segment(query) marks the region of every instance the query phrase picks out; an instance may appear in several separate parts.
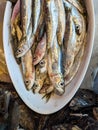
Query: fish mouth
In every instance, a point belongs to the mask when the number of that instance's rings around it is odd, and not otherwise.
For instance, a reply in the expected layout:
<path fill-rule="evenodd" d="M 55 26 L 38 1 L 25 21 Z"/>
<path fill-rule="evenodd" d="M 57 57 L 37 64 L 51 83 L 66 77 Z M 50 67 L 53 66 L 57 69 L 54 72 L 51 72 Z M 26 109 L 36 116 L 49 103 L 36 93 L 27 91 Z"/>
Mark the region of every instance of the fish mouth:
<path fill-rule="evenodd" d="M 34 83 L 33 80 L 29 79 L 25 79 L 25 83 L 27 90 L 31 90 L 33 86 Z"/>
<path fill-rule="evenodd" d="M 32 91 L 33 89 L 33 93 L 38 93 L 40 91 L 41 87 L 38 83 L 35 82 L 33 86 L 33 87 Z"/>
<path fill-rule="evenodd" d="M 55 87 L 54 89 L 54 93 L 55 93 L 60 96 L 64 94 L 65 90 L 64 87 Z"/>
<path fill-rule="evenodd" d="M 15 54 L 16 58 L 18 58 L 24 56 L 26 53 L 30 48 L 26 41 L 22 40 L 24 41 L 21 41 L 20 45 L 21 44 L 18 48 Z M 24 44 L 24 42 L 25 42 L 25 43 Z"/>

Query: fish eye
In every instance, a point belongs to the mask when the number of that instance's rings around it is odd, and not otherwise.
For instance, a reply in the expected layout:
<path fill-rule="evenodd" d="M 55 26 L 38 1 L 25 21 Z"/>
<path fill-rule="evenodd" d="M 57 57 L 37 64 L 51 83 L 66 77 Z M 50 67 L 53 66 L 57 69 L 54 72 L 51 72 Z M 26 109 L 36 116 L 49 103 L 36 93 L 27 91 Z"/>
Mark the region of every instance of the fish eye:
<path fill-rule="evenodd" d="M 27 79 L 25 82 L 26 85 L 29 85 L 30 83 L 29 79 L 28 81 Z"/>
<path fill-rule="evenodd" d="M 64 82 L 60 82 L 59 84 L 60 86 L 64 86 Z"/>
<path fill-rule="evenodd" d="M 76 24 L 76 25 L 75 29 L 77 34 L 80 35 L 81 34 L 80 25 Z"/>
<path fill-rule="evenodd" d="M 45 61 L 43 60 L 39 63 L 41 67 L 43 67 L 45 63 Z"/>

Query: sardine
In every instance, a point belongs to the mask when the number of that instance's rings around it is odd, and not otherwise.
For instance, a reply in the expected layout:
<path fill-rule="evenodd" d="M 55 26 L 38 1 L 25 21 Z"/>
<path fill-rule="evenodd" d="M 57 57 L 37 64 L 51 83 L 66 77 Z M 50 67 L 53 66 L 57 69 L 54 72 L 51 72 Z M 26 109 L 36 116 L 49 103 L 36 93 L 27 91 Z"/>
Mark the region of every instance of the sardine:
<path fill-rule="evenodd" d="M 45 18 L 44 5 L 44 1 L 42 0 L 41 3 L 41 10 L 40 14 L 39 21 L 36 34 L 36 38 L 38 42 L 41 40 L 44 34 L 45 24 L 44 18 Z"/>
<path fill-rule="evenodd" d="M 22 70 L 24 82 L 26 86 L 26 87 L 29 91 L 33 86 L 35 79 L 35 68 L 33 64 L 33 59 L 32 54 L 30 49 L 22 58 L 21 56 L 22 62 Z"/>
<path fill-rule="evenodd" d="M 47 55 L 46 53 L 43 59 L 42 59 L 36 67 L 35 73 L 36 71 L 35 82 L 33 88 L 33 92 L 36 93 L 38 93 L 42 87 L 47 76 Z"/>
<path fill-rule="evenodd" d="M 46 27 L 46 34 L 47 46 L 48 50 L 53 44 L 54 39 L 56 35 L 57 28 L 58 24 L 58 9 L 56 3 L 56 1 L 54 0 L 45 0 L 46 13 L 45 13 Z"/>
<path fill-rule="evenodd" d="M 20 13 L 19 12 L 17 12 L 17 10 L 19 11 L 18 8 L 19 6 L 16 6 L 14 7 L 14 12 L 12 13 L 13 16 L 12 16 L 13 17 L 11 22 L 11 35 L 10 35 L 10 43 L 12 44 L 13 50 L 14 51 L 14 56 L 15 56 L 15 58 L 18 64 L 20 64 L 21 63 L 21 59 L 20 58 L 16 58 L 15 53 L 17 49 L 18 46 L 21 39 L 22 38 L 22 32 L 21 29 L 20 30 L 19 23 L 20 23 Z M 17 3 L 16 3 L 17 4 Z M 16 10 L 16 11 L 15 10 Z M 16 12 L 17 12 L 17 13 Z M 15 13 L 15 14 L 14 14 Z"/>
<path fill-rule="evenodd" d="M 27 37 L 29 26 L 31 21 L 32 9 L 32 0 L 20 0 L 20 9 L 21 7 L 20 13 L 21 21 L 23 36 L 23 40 L 25 38 L 27 41 Z"/>
<path fill-rule="evenodd" d="M 57 95 L 62 95 L 64 93 L 65 89 L 64 81 L 62 71 L 62 64 L 61 66 L 62 58 L 62 54 L 61 49 L 58 44 L 57 39 L 57 37 L 55 37 L 54 42 L 52 48 L 49 49 L 48 54 L 48 66 L 49 64 L 48 68 L 48 72 L 50 80 L 52 83 L 53 84 L 55 93 L 59 94 Z"/>
<path fill-rule="evenodd" d="M 66 26 L 66 30 L 64 38 L 64 42 L 62 46 L 63 58 L 63 63 L 64 73 L 64 77 L 68 74 L 73 63 L 74 58 L 74 54 L 72 50 L 74 48 L 70 47 L 76 42 L 75 27 L 74 23 L 73 23 L 71 11 L 70 9 L 67 13 L 67 19 Z"/>
<path fill-rule="evenodd" d="M 73 64 L 75 57 L 79 51 L 79 49 L 80 49 L 83 42 L 84 37 L 86 29 L 85 25 L 85 21 L 82 15 L 78 12 L 76 8 L 72 7 L 69 12 L 67 18 L 67 25 L 64 39 L 63 52 L 66 51 L 64 55 L 66 55 L 66 57 L 64 63 L 65 64 L 64 67 L 64 77 L 66 77 L 66 76 L 69 72 Z"/>
<path fill-rule="evenodd" d="M 58 25 L 57 34 L 57 38 L 59 45 L 61 45 L 63 41 L 65 31 L 66 25 L 65 27 L 66 23 L 66 17 L 64 8 L 63 1 L 61 0 L 57 0 L 58 12 Z"/>
<path fill-rule="evenodd" d="M 83 58 L 84 50 L 85 50 L 86 38 L 85 39 L 83 42 L 83 45 L 80 49 L 77 55 L 76 56 L 73 64 L 68 75 L 67 74 L 64 80 L 65 82 L 65 86 L 66 85 L 71 82 L 72 78 L 73 79 L 77 72 L 80 66 L 82 58 Z"/>
<path fill-rule="evenodd" d="M 39 0 L 34 0 L 33 3 L 33 17 L 32 15 L 33 19 L 33 35 L 37 34 L 36 33 L 36 29 L 37 30 L 40 17 L 41 5 L 41 1 Z"/>
<path fill-rule="evenodd" d="M 34 38 L 35 38 L 34 34 L 32 34 L 32 30 L 34 33 L 33 29 L 34 31 L 32 24 L 31 20 L 32 22 L 31 14 L 32 16 L 32 0 L 27 0 L 29 1 L 23 0 L 20 1 L 21 11 L 20 10 L 21 17 L 22 31 L 23 34 L 22 39 L 19 46 L 18 47 L 17 51 L 16 52 L 16 57 L 18 58 L 24 56 L 22 55 L 26 55 L 25 54 L 30 48 L 34 42 Z"/>
<path fill-rule="evenodd" d="M 13 22 L 18 14 L 19 14 L 20 10 L 20 0 L 18 0 L 13 9 L 13 10 L 11 18 L 11 23 L 13 23 Z"/>
<path fill-rule="evenodd" d="M 35 65 L 39 63 L 44 56 L 46 51 L 46 34 L 44 34 L 44 37 L 42 39 L 38 44 L 33 57 L 33 64 Z"/>

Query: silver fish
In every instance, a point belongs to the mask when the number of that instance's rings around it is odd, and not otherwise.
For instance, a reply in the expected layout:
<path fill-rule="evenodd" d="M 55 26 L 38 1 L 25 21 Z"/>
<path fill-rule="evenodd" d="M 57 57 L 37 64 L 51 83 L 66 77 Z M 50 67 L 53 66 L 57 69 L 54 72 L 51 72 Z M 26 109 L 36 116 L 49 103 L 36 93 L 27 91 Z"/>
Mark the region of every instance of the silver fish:
<path fill-rule="evenodd" d="M 64 93 L 65 89 L 64 81 L 62 73 L 62 65 L 61 64 L 62 60 L 62 56 L 61 49 L 58 44 L 57 39 L 55 36 L 54 42 L 52 48 L 49 49 L 48 54 L 48 64 L 49 64 L 48 68 L 48 72 L 50 80 L 52 83 L 55 89 L 54 88 L 55 93 L 59 94 L 57 95 L 62 95 Z"/>
<path fill-rule="evenodd" d="M 48 50 L 53 44 L 54 39 L 56 35 L 57 28 L 58 24 L 58 11 L 57 6 L 55 0 L 45 0 L 46 13 L 45 17 L 46 23 L 46 31 L 47 45 Z"/>
<path fill-rule="evenodd" d="M 65 11 L 64 7 L 63 2 L 62 0 L 57 0 L 58 12 L 58 25 L 57 34 L 57 38 L 59 45 L 61 45 L 63 41 L 65 31 L 66 25 L 65 27 L 66 23 L 66 18 Z"/>
<path fill-rule="evenodd" d="M 27 89 L 30 90 L 33 86 L 35 79 L 35 68 L 33 64 L 33 59 L 32 54 L 30 49 L 22 58 L 21 56 L 22 64 L 22 70 L 24 81 L 25 84 Z"/>
<path fill-rule="evenodd" d="M 46 53 L 43 59 L 42 59 L 36 67 L 35 73 L 36 71 L 35 82 L 33 88 L 33 92 L 36 93 L 38 93 L 43 86 L 45 80 L 47 76 L 47 55 Z"/>
<path fill-rule="evenodd" d="M 40 42 L 38 44 L 36 50 L 35 48 L 35 52 L 33 56 L 33 64 L 35 65 L 39 63 L 41 61 L 45 54 L 46 50 L 46 34 L 44 34 L 44 36 Z"/>
<path fill-rule="evenodd" d="M 22 10 L 23 15 L 22 19 L 23 23 L 22 25 L 23 25 L 22 29 L 23 27 L 23 39 L 20 44 L 20 45 L 17 50 L 16 55 L 16 57 L 22 57 L 31 47 L 34 42 L 35 38 L 35 36 L 37 29 L 39 20 L 40 12 L 40 0 L 34 0 L 33 3 L 33 14 L 32 13 L 32 0 L 25 1 L 25 0 L 24 1 L 20 3 L 23 3 L 21 4 L 23 9 Z M 32 17 L 33 21 L 33 25 L 31 27 L 30 23 L 31 25 L 31 13 L 33 16 L 32 15 L 33 19 Z M 28 30 L 30 29 L 31 31 Z M 24 7 L 25 5 L 25 9 Z"/>
<path fill-rule="evenodd" d="M 66 74 L 65 81 L 65 85 L 66 85 L 71 82 L 72 78 L 73 79 L 77 72 L 80 66 L 81 62 L 84 52 L 85 48 L 85 43 L 81 48 L 76 56 L 73 64 L 71 68 L 69 73 L 68 74 L 67 76 Z"/>
<path fill-rule="evenodd" d="M 84 18 L 83 17 L 78 11 L 76 8 L 72 7 L 69 12 L 67 18 L 67 25 L 64 39 L 64 43 L 63 47 L 65 48 L 65 50 L 63 49 L 63 53 L 66 50 L 65 54 L 66 52 L 65 57 L 66 57 L 64 63 L 65 64 L 64 67 L 65 68 L 64 71 L 65 71 L 64 73 L 64 77 L 66 77 L 66 74 L 67 76 L 73 64 L 75 57 L 80 49 L 83 42 L 84 36 L 86 31 L 85 22 Z"/>
<path fill-rule="evenodd" d="M 18 0 L 15 5 L 13 9 L 12 15 L 11 18 L 11 23 L 13 23 L 13 22 L 18 14 L 19 14 L 20 10 L 20 0 Z"/>

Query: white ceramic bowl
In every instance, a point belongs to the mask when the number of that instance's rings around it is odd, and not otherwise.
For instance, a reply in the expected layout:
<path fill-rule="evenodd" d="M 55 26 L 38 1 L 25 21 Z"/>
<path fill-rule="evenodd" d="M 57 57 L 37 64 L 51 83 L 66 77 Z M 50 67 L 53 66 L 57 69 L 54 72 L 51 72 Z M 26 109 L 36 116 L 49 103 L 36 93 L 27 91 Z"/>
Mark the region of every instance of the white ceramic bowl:
<path fill-rule="evenodd" d="M 43 98 L 42 100 L 42 96 L 38 94 L 33 95 L 32 91 L 27 91 L 24 84 L 23 79 L 21 74 L 19 64 L 18 66 L 14 58 L 12 49 L 11 44 L 9 40 L 9 32 L 11 12 L 12 11 L 11 7 L 11 3 L 9 2 L 8 1 L 6 6 L 4 18 L 3 35 L 3 39 L 5 56 L 7 65 L 9 72 L 11 78 L 15 88 L 17 92 L 26 105 L 33 110 L 38 113 L 43 114 L 50 114 L 55 112 L 59 110 L 65 106 L 72 98 L 75 94 L 79 88 L 82 82 L 87 70 L 90 60 L 92 52 L 93 47 L 94 35 L 94 24 L 95 26 L 94 19 L 94 13 L 93 4 L 92 0 L 85 0 L 87 4 L 88 20 L 89 21 L 87 39 L 87 45 L 85 49 L 85 53 L 83 59 L 83 60 L 77 74 L 76 75 L 69 85 L 66 87 L 66 91 L 63 96 L 60 97 L 56 95 L 52 96 L 48 102 L 47 104 Z"/>

